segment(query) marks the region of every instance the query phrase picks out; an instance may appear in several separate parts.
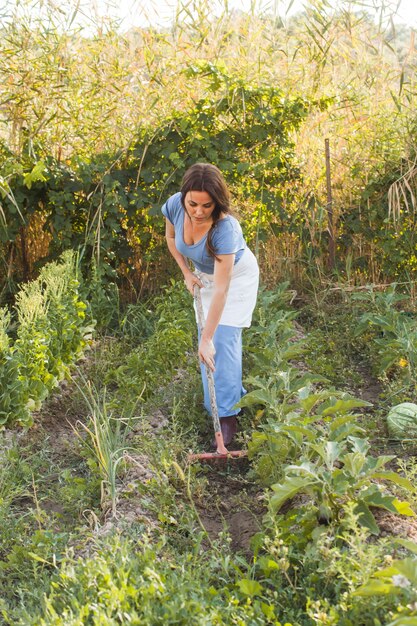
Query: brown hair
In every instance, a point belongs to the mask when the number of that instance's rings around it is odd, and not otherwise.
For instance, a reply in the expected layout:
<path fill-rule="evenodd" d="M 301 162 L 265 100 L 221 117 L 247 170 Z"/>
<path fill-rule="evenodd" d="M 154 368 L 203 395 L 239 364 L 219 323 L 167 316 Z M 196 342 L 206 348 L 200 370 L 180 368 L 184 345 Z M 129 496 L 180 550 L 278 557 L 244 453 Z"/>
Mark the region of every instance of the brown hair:
<path fill-rule="evenodd" d="M 180 191 L 182 204 L 185 208 L 185 197 L 188 192 L 193 191 L 204 191 L 208 193 L 215 203 L 215 207 L 212 214 L 213 222 L 207 236 L 207 246 L 208 252 L 213 258 L 218 259 L 212 244 L 212 239 L 213 231 L 222 214 L 231 214 L 230 195 L 226 183 L 220 170 L 215 165 L 204 163 L 196 163 L 187 170 L 184 175 Z"/>

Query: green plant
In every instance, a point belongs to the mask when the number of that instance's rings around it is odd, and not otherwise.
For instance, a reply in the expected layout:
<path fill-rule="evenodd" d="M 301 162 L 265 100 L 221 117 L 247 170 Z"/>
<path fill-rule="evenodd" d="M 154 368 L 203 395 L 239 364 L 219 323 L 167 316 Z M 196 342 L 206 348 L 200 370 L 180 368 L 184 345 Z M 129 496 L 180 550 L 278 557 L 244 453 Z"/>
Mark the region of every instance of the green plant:
<path fill-rule="evenodd" d="M 312 445 L 318 438 L 325 438 L 339 443 L 351 436 L 362 436 L 365 431 L 357 422 L 358 415 L 351 413 L 352 409 L 369 406 L 367 402 L 354 398 L 348 394 L 331 390 L 314 390 L 309 384 L 297 390 L 288 405 L 284 396 L 280 405 L 280 398 L 275 399 L 272 414 L 253 434 L 248 446 L 249 456 L 253 462 L 255 471 L 259 479 L 268 486 L 282 478 L 284 466 L 289 462 L 298 459 L 301 454 L 307 459 L 315 458 L 316 454 Z M 268 395 L 260 396 L 256 390 L 252 398 L 270 408 Z"/>
<path fill-rule="evenodd" d="M 276 594 L 276 601 L 284 605 L 297 624 L 309 624 L 313 622 L 336 624 L 355 624 L 366 626 L 378 619 L 383 623 L 388 612 L 396 605 L 389 599 L 356 596 L 355 591 L 368 581 L 375 569 L 389 563 L 394 545 L 390 537 L 371 538 L 369 530 L 358 524 L 358 516 L 354 511 L 354 502 L 349 502 L 344 508 L 344 522 L 343 527 L 333 522 L 326 526 L 316 526 L 303 508 L 293 508 L 280 515 L 266 515 L 264 527 L 253 539 L 255 555 L 252 568 L 252 575 L 263 587 Z"/>
<path fill-rule="evenodd" d="M 384 470 L 384 466 L 395 457 L 387 456 L 372 457 L 367 455 L 370 446 L 366 439 L 349 436 L 343 441 L 320 440 L 316 443 L 309 443 L 308 447 L 317 455 L 314 461 L 308 460 L 284 467 L 285 477 L 282 482 L 272 486 L 272 493 L 269 500 L 269 506 L 272 513 L 277 512 L 285 502 L 299 494 L 309 495 L 319 522 L 326 523 L 333 519 L 343 525 L 342 513 L 345 505 L 350 501 L 355 503 L 354 513 L 359 514 L 359 523 L 365 526 L 374 534 L 378 534 L 379 530 L 370 507 L 382 508 L 394 513 L 415 516 L 408 503 L 399 501 L 395 497 L 385 493 L 384 488 L 374 480 L 386 480 L 412 491 L 412 483 L 394 472 Z"/>
<path fill-rule="evenodd" d="M 404 626 L 411 625 L 415 622 L 417 614 L 416 606 L 417 596 L 417 560 L 415 556 L 417 552 L 416 544 L 410 540 L 404 539 L 399 539 L 396 543 L 413 554 L 413 556 L 401 559 L 391 559 L 389 566 L 381 570 L 375 571 L 369 581 L 357 589 L 354 595 L 358 597 L 377 597 L 390 599 L 395 605 L 395 611 L 392 616 L 394 619 L 390 621 L 388 626 Z"/>
<path fill-rule="evenodd" d="M 413 382 L 417 380 L 417 328 L 414 316 L 396 307 L 409 297 L 397 292 L 397 286 L 395 283 L 383 292 L 376 292 L 371 288 L 366 291 L 352 294 L 352 299 L 372 309 L 364 313 L 359 318 L 356 332 L 357 336 L 366 333 L 371 333 L 373 343 L 376 349 L 373 357 L 377 373 L 381 376 L 388 376 L 394 372 L 396 376 Z"/>
<path fill-rule="evenodd" d="M 16 421 L 25 424 L 30 423 L 30 414 L 25 402 L 27 382 L 19 377 L 19 363 L 14 353 L 10 338 L 7 332 L 11 321 L 11 316 L 8 309 L 4 308 L 0 310 L 0 386 L 2 393 L 0 404 L 0 425 L 9 422 L 12 412 Z"/>
<path fill-rule="evenodd" d="M 249 584 L 234 585 L 233 572 L 219 571 L 219 558 L 196 553 L 183 555 L 168 550 L 163 538 L 154 544 L 145 536 L 134 543 L 115 535 L 105 542 L 99 541 L 93 557 L 75 560 L 69 556 L 51 578 L 51 585 L 41 604 L 31 603 L 32 613 L 25 606 L 20 613 L 21 619 L 27 623 L 42 626 L 74 626 L 81 621 L 123 623 L 126 619 L 149 624 L 178 624 L 183 626 L 196 621 L 207 626 L 214 623 L 224 626 L 231 623 L 266 624 L 280 624 L 272 599 L 249 593 Z"/>
<path fill-rule="evenodd" d="M 78 386 L 87 407 L 90 420 L 86 423 L 79 421 L 73 429 L 80 440 L 89 450 L 98 467 L 98 471 L 101 477 L 101 506 L 105 512 L 109 506 L 114 517 L 117 513 L 117 490 L 116 481 L 120 464 L 126 460 L 126 454 L 129 448 L 127 444 L 129 433 L 132 428 L 134 419 L 133 412 L 129 411 L 128 415 L 114 416 L 110 410 L 109 412 L 105 386 L 99 393 L 89 381 L 84 381 L 83 386 Z M 83 430 L 88 435 L 86 440 L 82 435 Z M 137 398 L 138 402 L 141 396 Z"/>
<path fill-rule="evenodd" d="M 167 378 L 185 365 L 193 348 L 193 341 L 196 331 L 196 327 L 191 300 L 182 283 L 173 280 L 172 282 L 155 301 L 155 324 L 150 327 L 152 331 L 139 346 L 129 351 L 123 363 L 107 373 L 106 384 L 116 384 L 125 404 L 135 402 L 138 395 L 145 400 L 149 399 L 159 388 L 161 381 L 161 371 Z M 117 403 L 117 397 L 113 401 Z"/>
<path fill-rule="evenodd" d="M 86 306 L 79 296 L 79 282 L 77 278 L 76 255 L 68 250 L 59 260 L 44 267 L 37 280 L 24 285 L 16 296 L 17 321 L 16 339 L 13 343 L 6 332 L 11 317 L 4 309 L 1 316 L 0 347 L 0 378 L 2 393 L 0 401 L 0 424 L 18 423 L 27 426 L 32 422 L 31 412 L 38 409 L 50 392 L 69 372 L 69 366 L 82 355 L 93 330 L 93 322 L 86 319 L 85 311 Z"/>

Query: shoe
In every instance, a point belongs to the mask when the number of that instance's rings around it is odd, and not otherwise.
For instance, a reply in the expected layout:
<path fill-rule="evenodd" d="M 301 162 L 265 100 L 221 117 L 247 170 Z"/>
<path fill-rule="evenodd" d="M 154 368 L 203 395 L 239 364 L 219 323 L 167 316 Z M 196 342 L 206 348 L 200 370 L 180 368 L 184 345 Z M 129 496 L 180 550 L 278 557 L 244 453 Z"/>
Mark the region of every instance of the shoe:
<path fill-rule="evenodd" d="M 237 421 L 236 416 L 230 416 L 221 418 L 220 419 L 221 428 L 225 446 L 227 446 L 231 443 L 235 436 L 237 432 Z"/>
<path fill-rule="evenodd" d="M 237 421 L 236 416 L 229 416 L 225 417 L 221 417 L 220 420 L 221 429 L 225 446 L 227 447 L 233 440 L 237 432 Z M 212 445 L 215 450 L 217 448 L 217 444 L 216 440 L 213 440 Z"/>

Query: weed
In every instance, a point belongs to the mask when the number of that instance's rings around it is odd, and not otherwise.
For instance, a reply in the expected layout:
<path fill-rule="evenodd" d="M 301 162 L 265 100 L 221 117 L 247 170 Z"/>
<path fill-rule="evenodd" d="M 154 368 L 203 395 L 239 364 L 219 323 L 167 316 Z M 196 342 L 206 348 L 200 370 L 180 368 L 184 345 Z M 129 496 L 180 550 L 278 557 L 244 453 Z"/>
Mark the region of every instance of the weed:
<path fill-rule="evenodd" d="M 31 615 L 26 609 L 20 613 L 27 623 L 42 626 L 73 626 L 81 621 L 115 623 L 128 619 L 137 623 L 152 624 L 187 624 L 191 623 L 224 625 L 232 623 L 276 623 L 274 607 L 266 600 L 261 601 L 246 593 L 239 593 L 233 586 L 232 572 L 228 575 L 220 574 L 218 558 L 198 554 L 186 554 L 182 556 L 169 550 L 163 540 L 153 545 L 145 537 L 134 546 L 116 536 L 103 545 L 98 545 L 95 557 L 76 561 L 68 557 L 57 572 L 53 575 L 51 586 L 40 607 L 33 607 Z M 266 619 L 265 613 L 269 609 L 270 619 Z"/>

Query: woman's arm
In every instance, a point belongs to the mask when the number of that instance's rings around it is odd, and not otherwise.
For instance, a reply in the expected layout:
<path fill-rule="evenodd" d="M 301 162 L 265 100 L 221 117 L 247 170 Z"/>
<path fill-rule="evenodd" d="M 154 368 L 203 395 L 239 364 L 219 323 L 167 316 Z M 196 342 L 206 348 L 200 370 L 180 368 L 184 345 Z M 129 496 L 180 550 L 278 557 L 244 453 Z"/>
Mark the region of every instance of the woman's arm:
<path fill-rule="evenodd" d="M 199 287 L 203 286 L 201 282 L 195 274 L 193 274 L 188 265 L 186 258 L 177 250 L 175 242 L 175 229 L 173 224 L 166 218 L 166 227 L 165 234 L 168 248 L 171 254 L 182 271 L 187 288 L 193 296 L 194 283 L 200 286 Z"/>
<path fill-rule="evenodd" d="M 235 260 L 235 254 L 218 255 L 219 261 L 215 260 L 214 273 L 214 290 L 212 300 L 209 309 L 205 326 L 200 340 L 199 351 L 200 359 L 204 362 L 214 371 L 214 356 L 215 352 L 212 340 L 215 332 L 220 321 L 225 305 Z"/>

